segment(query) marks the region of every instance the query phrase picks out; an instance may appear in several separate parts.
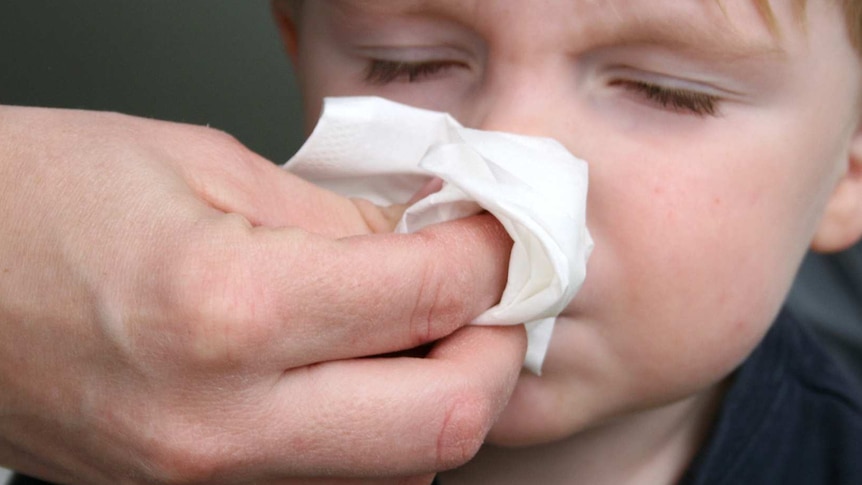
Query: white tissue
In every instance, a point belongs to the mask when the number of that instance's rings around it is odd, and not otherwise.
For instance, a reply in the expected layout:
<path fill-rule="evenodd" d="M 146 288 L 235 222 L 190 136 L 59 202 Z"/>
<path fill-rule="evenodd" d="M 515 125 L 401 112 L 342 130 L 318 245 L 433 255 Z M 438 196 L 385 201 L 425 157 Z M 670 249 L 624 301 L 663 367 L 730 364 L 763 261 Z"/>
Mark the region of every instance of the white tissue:
<path fill-rule="evenodd" d="M 485 209 L 500 221 L 514 241 L 508 269 L 508 282 L 500 302 L 472 322 L 481 325 L 505 325 L 525 323 L 528 331 L 528 348 L 524 366 L 538 375 L 548 347 L 556 317 L 573 298 L 585 278 L 586 262 L 594 245 L 584 222 L 588 179 L 586 163 L 571 154 L 556 140 L 465 128 L 447 114 L 419 109 L 374 97 L 326 98 L 322 115 L 311 136 L 293 158 L 285 165 L 286 169 L 312 182 L 347 196 L 364 198 L 381 205 L 407 202 L 434 175 L 444 181 L 444 188 L 409 207 L 395 231 L 414 232 L 428 225 L 475 214 Z"/>

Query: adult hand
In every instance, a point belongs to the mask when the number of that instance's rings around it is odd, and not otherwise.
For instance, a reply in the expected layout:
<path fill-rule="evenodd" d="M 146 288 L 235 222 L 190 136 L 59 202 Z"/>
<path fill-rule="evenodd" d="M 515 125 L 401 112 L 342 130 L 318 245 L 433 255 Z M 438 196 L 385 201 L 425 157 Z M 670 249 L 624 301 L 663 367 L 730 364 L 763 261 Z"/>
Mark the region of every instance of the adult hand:
<path fill-rule="evenodd" d="M 487 215 L 433 227 L 414 235 L 386 234 L 398 212 L 343 198 L 298 180 L 215 130 L 104 113 L 1 107 L 0 122 L 0 356 L 0 464 L 61 483 L 292 483 L 289 477 L 414 477 L 461 464 L 474 454 L 514 386 L 524 352 L 524 332 L 518 328 L 461 327 L 498 300 L 505 281 L 510 242 L 501 227 Z M 363 358 L 414 347 L 444 337 L 424 358 Z"/>

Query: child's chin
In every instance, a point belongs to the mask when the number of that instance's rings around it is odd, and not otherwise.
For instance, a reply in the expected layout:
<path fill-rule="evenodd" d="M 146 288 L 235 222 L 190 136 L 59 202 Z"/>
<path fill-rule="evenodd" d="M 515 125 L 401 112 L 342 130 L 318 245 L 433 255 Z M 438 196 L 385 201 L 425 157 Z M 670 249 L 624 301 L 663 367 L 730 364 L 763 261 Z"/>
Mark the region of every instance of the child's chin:
<path fill-rule="evenodd" d="M 514 448 L 536 446 L 561 440 L 570 436 L 576 431 L 553 419 L 549 419 L 537 413 L 524 413 L 520 416 L 507 415 L 504 413 L 500 420 L 494 425 L 486 438 L 486 443 L 499 447 Z"/>

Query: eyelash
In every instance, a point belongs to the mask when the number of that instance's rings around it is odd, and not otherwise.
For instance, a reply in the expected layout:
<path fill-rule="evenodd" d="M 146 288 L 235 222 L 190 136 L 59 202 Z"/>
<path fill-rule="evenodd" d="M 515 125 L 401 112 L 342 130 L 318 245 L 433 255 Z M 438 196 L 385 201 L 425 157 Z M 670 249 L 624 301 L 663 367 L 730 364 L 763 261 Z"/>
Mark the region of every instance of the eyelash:
<path fill-rule="evenodd" d="M 365 81 L 375 85 L 385 85 L 395 81 L 401 80 L 410 83 L 439 74 L 440 72 L 460 65 L 459 63 L 450 61 L 418 62 L 394 61 L 375 59 L 370 62 L 365 74 Z"/>
<path fill-rule="evenodd" d="M 665 87 L 641 81 L 615 80 L 610 83 L 611 86 L 617 86 L 640 95 L 663 108 L 668 110 L 685 114 L 690 114 L 702 117 L 707 116 L 718 116 L 718 104 L 720 100 L 717 96 L 683 89 Z"/>
<path fill-rule="evenodd" d="M 675 88 L 669 88 L 641 81 L 623 80 L 615 80 L 610 82 L 610 86 L 617 86 L 640 95 L 664 109 L 684 114 L 689 114 L 702 117 L 707 116 L 717 116 L 719 97 L 699 92 Z M 365 81 L 374 85 L 383 86 L 399 80 L 409 83 L 413 83 L 438 74 L 442 71 L 459 66 L 457 62 L 445 61 L 423 62 L 394 61 L 377 59 L 373 59 L 366 70 L 364 77 Z"/>

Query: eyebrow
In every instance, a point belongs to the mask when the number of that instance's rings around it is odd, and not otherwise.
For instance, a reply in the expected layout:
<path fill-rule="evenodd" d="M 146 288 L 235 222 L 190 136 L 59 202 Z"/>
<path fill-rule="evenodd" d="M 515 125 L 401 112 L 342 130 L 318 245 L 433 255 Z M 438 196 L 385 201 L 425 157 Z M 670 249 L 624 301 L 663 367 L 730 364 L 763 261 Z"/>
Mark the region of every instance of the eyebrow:
<path fill-rule="evenodd" d="M 669 0 L 663 5 L 653 5 L 648 9 L 626 6 L 627 0 L 609 0 L 590 1 L 566 0 L 573 4 L 580 3 L 596 5 L 577 10 L 579 17 L 585 13 L 589 20 L 580 19 L 571 29 L 585 40 L 586 48 L 595 48 L 632 45 L 653 45 L 702 56 L 721 61 L 756 59 L 779 59 L 787 55 L 780 43 L 780 33 L 771 31 L 764 21 L 762 36 L 745 35 L 739 28 L 735 28 L 727 13 L 718 1 L 714 0 Z M 378 0 L 330 0 L 347 11 L 353 10 L 380 15 L 429 15 L 456 20 L 468 25 L 478 22 L 477 6 L 480 0 L 403 0 L 382 2 Z M 696 7 L 698 11 L 691 13 L 668 13 L 668 5 L 690 9 Z"/>
<path fill-rule="evenodd" d="M 746 35 L 740 28 L 736 28 L 719 3 L 713 0 L 688 3 L 689 8 L 695 3 L 703 4 L 700 14 L 648 14 L 639 18 L 635 15 L 620 15 L 614 20 L 593 23 L 588 29 L 593 40 L 593 47 L 636 44 L 664 46 L 674 50 L 693 53 L 719 60 L 784 58 L 787 53 L 781 45 L 779 32 L 770 30 L 764 20 L 762 36 Z"/>

